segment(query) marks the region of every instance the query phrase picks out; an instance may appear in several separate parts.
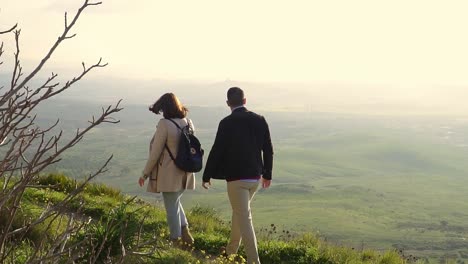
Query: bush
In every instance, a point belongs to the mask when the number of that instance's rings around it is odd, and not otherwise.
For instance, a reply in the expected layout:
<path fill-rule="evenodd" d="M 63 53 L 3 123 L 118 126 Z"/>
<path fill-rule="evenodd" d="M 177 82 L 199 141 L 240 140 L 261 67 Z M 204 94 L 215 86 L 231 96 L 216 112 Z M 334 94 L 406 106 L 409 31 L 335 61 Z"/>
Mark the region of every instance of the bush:
<path fill-rule="evenodd" d="M 106 259 L 122 255 L 122 247 L 128 249 L 133 245 L 139 228 L 139 221 L 135 216 L 134 212 L 127 212 L 127 203 L 123 203 L 118 207 L 111 210 L 106 217 L 102 217 L 100 221 L 96 221 L 87 226 L 84 233 L 77 240 L 86 240 L 88 244 L 84 245 L 83 249 L 85 250 L 82 261 L 89 259 L 90 256 L 95 256 L 98 263 L 104 262 Z"/>
<path fill-rule="evenodd" d="M 379 264 L 403 264 L 405 263 L 404 259 L 402 259 L 398 253 L 394 251 L 388 251 L 390 252 L 386 252 L 381 258 L 379 262 Z"/>
<path fill-rule="evenodd" d="M 51 218 L 44 220 L 44 222 L 30 227 L 24 235 L 22 239 L 26 239 L 36 243 L 47 237 L 51 237 L 62 229 L 58 221 L 52 221 Z M 13 230 L 24 227 L 30 223 L 34 219 L 38 218 L 42 212 L 43 208 L 37 205 L 30 203 L 23 203 L 15 216 L 12 220 L 11 226 Z M 6 223 L 6 217 L 0 209 L 0 228 L 3 228 Z M 13 241 L 18 240 L 18 236 L 12 236 Z M 68 216 L 62 216 L 65 218 Z"/>
<path fill-rule="evenodd" d="M 21 264 L 28 263 L 30 256 L 33 254 L 34 250 L 29 240 L 24 240 L 22 241 L 17 243 L 14 248 L 11 255 L 7 258 L 6 263 L 10 263 Z"/>
<path fill-rule="evenodd" d="M 212 233 L 195 233 L 193 234 L 195 242 L 194 243 L 194 247 L 198 250 L 202 250 L 207 253 L 216 256 L 222 254 L 221 249 L 226 246 L 228 241 L 228 237 L 226 236 L 216 234 Z"/>
<path fill-rule="evenodd" d="M 212 208 L 207 207 L 203 207 L 199 205 L 197 205 L 191 209 L 188 214 L 188 219 L 192 229 L 196 232 L 207 233 L 214 233 L 218 234 L 222 236 L 229 236 L 230 232 L 230 229 L 224 221 L 220 219 L 217 211 Z"/>
<path fill-rule="evenodd" d="M 285 263 L 295 263 L 299 264 L 314 263 L 318 258 L 318 252 L 316 248 L 308 247 L 294 243 L 289 243 L 281 241 L 268 241 L 259 243 L 259 254 L 261 262 L 266 263 L 276 263 L 280 264 Z"/>
<path fill-rule="evenodd" d="M 39 176 L 37 182 L 40 185 L 46 186 L 50 186 L 51 189 L 61 192 L 69 193 L 76 189 L 77 185 L 77 181 L 64 175 L 65 174 L 55 173 L 49 173 L 51 174 L 43 175 Z"/>
<path fill-rule="evenodd" d="M 150 263 L 166 264 L 170 264 L 189 263 L 200 263 L 200 261 L 189 252 L 176 249 L 170 249 L 156 256 L 156 257 L 155 261 Z"/>
<path fill-rule="evenodd" d="M 121 191 L 115 188 L 106 185 L 101 183 L 91 183 L 85 187 L 85 193 L 98 196 L 107 196 L 115 199 L 122 200 L 123 198 L 123 194 L 122 196 Z"/>
<path fill-rule="evenodd" d="M 365 250 L 361 252 L 361 259 L 363 262 L 367 262 L 374 263 L 379 259 L 379 256 L 377 252 L 375 251 L 367 250 Z"/>

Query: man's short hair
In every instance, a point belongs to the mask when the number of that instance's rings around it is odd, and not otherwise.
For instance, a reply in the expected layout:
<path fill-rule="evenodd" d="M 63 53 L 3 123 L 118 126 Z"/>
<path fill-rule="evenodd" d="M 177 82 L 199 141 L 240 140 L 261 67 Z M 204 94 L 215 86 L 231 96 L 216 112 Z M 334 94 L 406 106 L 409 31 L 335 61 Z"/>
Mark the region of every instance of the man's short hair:
<path fill-rule="evenodd" d="M 238 106 L 243 105 L 244 95 L 244 94 L 243 90 L 238 87 L 232 87 L 228 89 L 227 94 L 227 99 L 230 105 L 233 106 Z"/>

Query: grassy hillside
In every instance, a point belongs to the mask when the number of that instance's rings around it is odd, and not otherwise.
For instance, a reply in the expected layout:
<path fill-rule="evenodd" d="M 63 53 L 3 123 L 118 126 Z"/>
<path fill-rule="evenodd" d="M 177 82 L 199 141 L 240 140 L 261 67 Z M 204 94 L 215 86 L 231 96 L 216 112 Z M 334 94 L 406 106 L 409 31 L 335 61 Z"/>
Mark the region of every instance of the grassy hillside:
<path fill-rule="evenodd" d="M 119 190 L 100 184 L 90 184 L 78 198 L 70 203 L 60 216 L 69 217 L 73 213 L 76 218 L 87 223 L 83 231 L 69 240 L 72 241 L 79 240 L 90 233 L 96 236 L 92 245 L 84 245 L 82 262 L 86 264 L 86 255 L 90 247 L 103 243 L 104 252 L 110 252 L 111 259 L 102 258 L 98 263 L 108 261 L 115 262 L 121 259 L 122 250 L 118 243 L 122 233 L 124 233 L 127 256 L 123 259 L 123 263 L 243 263 L 243 249 L 235 260 L 221 257 L 220 248 L 226 244 L 229 233 L 229 224 L 221 220 L 214 209 L 199 206 L 191 209 L 188 216 L 195 239 L 194 248 L 185 250 L 175 248 L 167 241 L 168 235 L 163 209 L 123 194 Z M 371 263 L 399 264 L 416 262 L 414 258 L 407 259 L 396 252 L 382 252 L 349 248 L 329 245 L 315 234 L 309 233 L 299 234 L 271 225 L 267 228 L 258 230 L 259 252 L 262 263 Z M 76 184 L 74 180 L 63 175 L 49 174 L 40 177 L 36 183 L 44 188 L 28 189 L 21 204 L 21 212 L 12 225 L 21 226 L 26 219 L 35 219 L 44 207 L 60 202 L 66 194 L 74 190 Z M 23 241 L 11 240 L 11 246 L 15 245 L 14 254 L 9 258 L 9 263 L 28 263 L 35 245 L 44 241 L 43 237 L 52 237 L 68 223 L 59 218 L 53 218 L 31 230 Z M 147 255 L 130 253 L 137 243 L 146 240 L 153 240 L 152 244 L 147 246 L 148 250 L 154 246 L 156 250 Z M 100 236 L 103 230 L 112 230 L 105 238 Z M 4 224 L 0 217 L 0 225 Z"/>
<path fill-rule="evenodd" d="M 450 258 L 468 262 L 468 206 L 467 201 L 468 169 L 468 119 L 462 117 L 444 116 L 378 116 L 320 113 L 264 112 L 271 128 L 275 152 L 274 180 L 271 189 L 257 193 L 253 206 L 255 224 L 258 229 L 272 224 L 299 232 L 320 232 L 328 241 L 357 248 L 385 249 L 394 248 L 436 263 Z M 115 156 L 108 173 L 100 178 L 102 182 L 121 189 L 125 194 L 138 195 L 153 202 L 154 197 L 148 196 L 136 183 L 147 157 L 148 145 L 158 118 L 147 111 L 145 106 L 127 106 L 119 117 L 122 121 L 118 126 L 103 126 L 96 130 L 71 152 L 65 154 L 63 161 L 52 169 L 77 178 L 96 169 L 112 152 Z M 209 192 L 201 189 L 185 193 L 183 200 L 188 207 L 194 207 L 200 204 L 215 208 L 224 221 L 229 221 L 229 206 L 223 181 L 216 181 Z M 208 152 L 213 141 L 218 121 L 229 112 L 226 108 L 190 107 L 190 116 L 194 121 L 204 148 Z M 42 116 L 55 116 L 61 113 L 65 131 L 73 134 L 73 129 L 80 126 L 93 111 L 100 110 L 98 105 L 81 103 L 58 105 L 44 111 Z M 77 108 L 84 110 L 77 113 L 67 110 Z"/>

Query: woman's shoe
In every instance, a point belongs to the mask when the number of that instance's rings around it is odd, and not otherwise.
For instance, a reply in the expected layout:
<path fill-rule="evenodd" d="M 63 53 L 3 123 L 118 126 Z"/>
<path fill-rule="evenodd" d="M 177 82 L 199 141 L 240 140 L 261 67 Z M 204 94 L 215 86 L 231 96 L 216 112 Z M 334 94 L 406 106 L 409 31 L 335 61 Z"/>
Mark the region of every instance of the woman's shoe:
<path fill-rule="evenodd" d="M 186 245 L 191 246 L 192 246 L 194 242 L 194 238 L 192 236 L 188 227 L 189 226 L 183 226 L 181 231 L 182 239 L 182 240 Z"/>
<path fill-rule="evenodd" d="M 185 250 L 184 242 L 183 242 L 181 238 L 176 238 L 178 239 L 170 239 L 171 243 L 173 247 L 178 248 L 184 250 Z"/>

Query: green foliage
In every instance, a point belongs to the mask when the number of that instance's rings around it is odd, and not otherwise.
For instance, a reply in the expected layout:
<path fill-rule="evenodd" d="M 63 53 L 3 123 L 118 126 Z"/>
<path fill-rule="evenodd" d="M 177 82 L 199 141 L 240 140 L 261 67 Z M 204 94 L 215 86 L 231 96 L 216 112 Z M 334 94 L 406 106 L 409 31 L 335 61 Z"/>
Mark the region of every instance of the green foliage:
<path fill-rule="evenodd" d="M 119 206 L 123 202 L 119 199 L 115 199 L 115 198 L 103 195 L 96 196 L 84 193 L 80 196 L 80 200 L 76 200 L 85 205 L 82 209 L 83 213 L 94 218 L 106 217 L 109 210 Z M 82 205 L 75 203 L 76 204 L 72 205 L 78 207 Z"/>
<path fill-rule="evenodd" d="M 5 262 L 7 263 L 22 264 L 28 263 L 28 261 L 30 257 L 33 253 L 34 249 L 30 242 L 28 240 L 24 240 L 22 241 L 17 243 L 12 251 L 12 254 L 7 258 Z"/>
<path fill-rule="evenodd" d="M 198 259 L 189 252 L 176 249 L 170 249 L 165 251 L 158 254 L 154 262 L 151 263 L 166 264 L 171 264 L 190 263 L 200 263 L 200 260 Z"/>
<path fill-rule="evenodd" d="M 78 182 L 75 180 L 60 173 L 50 173 L 48 174 L 39 176 L 37 182 L 38 184 L 44 186 L 50 186 L 50 188 L 55 190 L 56 191 L 60 192 L 69 193 L 76 189 Z"/>
<path fill-rule="evenodd" d="M 394 251 L 389 251 L 384 254 L 379 261 L 379 264 L 403 264 L 405 263 L 404 259 L 402 259 L 400 255 L 399 255 Z"/>
<path fill-rule="evenodd" d="M 202 250 L 207 253 L 213 255 L 218 255 L 222 254 L 222 250 L 226 245 L 228 241 L 228 237 L 214 233 L 194 233 L 196 232 L 192 233 L 195 241 L 194 244 L 195 249 L 200 250 Z"/>
<path fill-rule="evenodd" d="M 62 215 L 54 221 L 50 218 L 48 218 L 43 222 L 33 226 L 28 229 L 25 235 L 25 239 L 35 243 L 39 243 L 42 240 L 47 237 L 52 237 L 59 232 L 63 230 L 65 224 L 68 218 L 68 215 Z M 24 227 L 40 216 L 44 209 L 43 207 L 34 203 L 22 203 L 17 213 L 13 219 L 12 224 L 12 230 Z M 7 216 L 1 213 L 0 218 L 0 228 L 6 223 Z M 13 237 L 14 240 L 18 238 Z"/>
<path fill-rule="evenodd" d="M 373 263 L 371 262 L 376 262 L 379 257 L 379 255 L 376 251 L 370 250 L 365 250 L 361 252 L 361 261 L 364 262 L 368 262 Z"/>
<path fill-rule="evenodd" d="M 85 230 L 83 236 L 88 236 L 92 239 L 86 240 L 89 243 L 83 247 L 86 251 L 83 256 L 83 259 L 89 259 L 90 255 L 96 254 L 98 263 L 103 262 L 109 257 L 114 257 L 122 254 L 122 246 L 127 247 L 132 245 L 139 228 L 139 222 L 134 212 L 129 212 L 127 209 L 130 200 L 111 210 L 106 214 L 102 216 L 100 221 L 92 222 Z M 78 238 L 79 240 L 84 238 Z"/>
<path fill-rule="evenodd" d="M 87 193 L 91 195 L 99 196 L 105 196 L 113 198 L 118 200 L 121 199 L 122 195 L 121 196 L 121 191 L 115 188 L 110 187 L 102 183 L 92 183 L 88 185 L 87 185 L 85 189 L 85 193 Z"/>
<path fill-rule="evenodd" d="M 314 263 L 318 258 L 318 252 L 317 248 L 310 247 L 304 244 L 301 245 L 296 243 L 280 241 L 263 241 L 259 243 L 258 248 L 261 262 L 266 263 L 295 263 L 299 264 Z"/>
<path fill-rule="evenodd" d="M 214 208 L 199 205 L 195 205 L 197 206 L 192 207 L 188 214 L 190 221 L 191 226 L 194 231 L 204 233 L 216 233 L 225 235 L 229 235 L 230 230 L 224 221 L 220 219 L 218 212 Z"/>
<path fill-rule="evenodd" d="M 166 216 L 164 210 L 159 210 L 153 206 L 146 204 L 144 205 L 134 205 L 134 207 L 139 206 L 135 213 L 139 219 L 146 219 L 143 223 L 143 227 L 142 231 L 147 234 L 156 236 L 162 239 L 167 237 L 165 236 L 169 234 L 168 229 L 166 221 Z M 130 208 L 134 208 L 131 205 Z"/>
<path fill-rule="evenodd" d="M 359 253 L 349 248 L 341 247 L 325 247 L 321 249 L 321 253 L 322 259 L 326 259 L 327 261 L 331 261 L 331 263 L 362 263 L 360 256 L 359 258 Z"/>
<path fill-rule="evenodd" d="M 295 240 L 297 244 L 302 244 L 318 248 L 322 242 L 318 235 L 312 233 L 306 232 L 308 233 L 304 233 L 298 236 Z"/>
<path fill-rule="evenodd" d="M 37 184 L 44 186 L 49 186 L 49 188 L 54 190 L 58 192 L 69 193 L 76 189 L 78 185 L 83 183 L 65 175 L 61 173 L 51 173 L 43 175 L 39 176 L 37 180 Z M 113 188 L 102 183 L 89 183 L 85 188 L 84 194 L 85 193 L 95 196 L 106 196 L 111 197 L 118 200 L 122 198 L 121 191 L 115 188 Z"/>
<path fill-rule="evenodd" d="M 62 192 L 56 191 L 52 189 L 48 188 L 42 188 L 40 189 L 27 189 L 24 193 L 24 194 L 23 198 L 34 204 L 39 205 L 45 206 L 47 204 L 55 204 L 59 202 L 63 201 L 67 194 Z"/>

